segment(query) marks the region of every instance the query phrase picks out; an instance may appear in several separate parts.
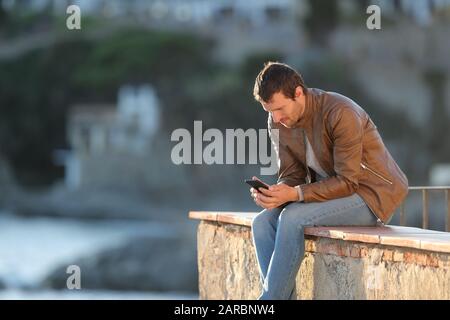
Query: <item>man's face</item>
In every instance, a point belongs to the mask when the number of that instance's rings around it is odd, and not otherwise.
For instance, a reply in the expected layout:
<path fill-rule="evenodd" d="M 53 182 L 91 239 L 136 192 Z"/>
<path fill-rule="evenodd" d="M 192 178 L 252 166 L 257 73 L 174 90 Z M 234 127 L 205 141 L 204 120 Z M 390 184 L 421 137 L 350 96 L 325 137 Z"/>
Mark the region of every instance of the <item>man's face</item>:
<path fill-rule="evenodd" d="M 295 101 L 285 96 L 282 92 L 278 92 L 273 95 L 269 102 L 261 102 L 264 110 L 271 113 L 273 121 L 276 123 L 279 123 L 288 128 L 294 127 L 293 126 L 300 118 L 303 113 L 305 106 L 305 97 L 301 87 L 297 87 L 295 94 Z"/>

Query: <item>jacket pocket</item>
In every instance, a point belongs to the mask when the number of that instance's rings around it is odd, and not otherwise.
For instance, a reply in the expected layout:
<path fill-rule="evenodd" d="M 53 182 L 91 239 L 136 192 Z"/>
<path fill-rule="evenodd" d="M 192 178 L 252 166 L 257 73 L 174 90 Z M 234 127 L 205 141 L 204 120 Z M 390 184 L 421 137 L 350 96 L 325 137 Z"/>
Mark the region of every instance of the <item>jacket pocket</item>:
<path fill-rule="evenodd" d="M 363 163 L 361 163 L 361 167 L 365 170 L 369 171 L 369 172 L 378 177 L 378 178 L 391 185 L 393 184 L 393 182 L 383 176 L 370 168 L 365 164 Z"/>

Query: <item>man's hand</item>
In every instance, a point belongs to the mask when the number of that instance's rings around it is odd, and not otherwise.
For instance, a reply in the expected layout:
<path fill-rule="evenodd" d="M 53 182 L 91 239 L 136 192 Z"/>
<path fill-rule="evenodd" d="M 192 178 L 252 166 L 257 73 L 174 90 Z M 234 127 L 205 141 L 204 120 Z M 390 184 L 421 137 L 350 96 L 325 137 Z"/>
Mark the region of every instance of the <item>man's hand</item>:
<path fill-rule="evenodd" d="M 279 184 L 277 185 L 272 185 L 267 189 L 259 188 L 259 191 L 253 188 L 249 189 L 256 204 L 266 209 L 272 209 L 280 206 L 288 202 L 293 201 L 299 201 L 297 190 L 293 187 L 291 187 L 285 184 Z"/>

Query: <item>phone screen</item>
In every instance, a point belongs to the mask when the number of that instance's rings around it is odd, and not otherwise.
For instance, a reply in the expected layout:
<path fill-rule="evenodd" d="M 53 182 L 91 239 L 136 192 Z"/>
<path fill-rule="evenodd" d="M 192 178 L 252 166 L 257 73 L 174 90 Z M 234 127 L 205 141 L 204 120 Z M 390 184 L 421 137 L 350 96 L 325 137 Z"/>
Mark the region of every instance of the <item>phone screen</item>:
<path fill-rule="evenodd" d="M 268 185 L 258 180 L 245 180 L 245 182 L 254 188 L 258 190 L 258 188 L 263 188 L 268 189 Z"/>

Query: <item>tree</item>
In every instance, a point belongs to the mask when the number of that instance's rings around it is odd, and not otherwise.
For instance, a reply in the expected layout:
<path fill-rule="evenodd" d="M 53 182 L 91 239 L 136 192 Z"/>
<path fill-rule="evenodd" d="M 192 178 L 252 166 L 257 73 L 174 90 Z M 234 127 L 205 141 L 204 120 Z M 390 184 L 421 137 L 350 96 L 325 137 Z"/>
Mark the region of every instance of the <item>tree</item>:
<path fill-rule="evenodd" d="M 337 26 L 339 19 L 339 13 L 338 8 L 337 1 L 323 0 L 309 0 L 310 14 L 305 20 L 305 26 L 311 36 L 312 40 L 319 45 L 322 46 L 326 45 L 327 38 L 331 31 Z"/>

